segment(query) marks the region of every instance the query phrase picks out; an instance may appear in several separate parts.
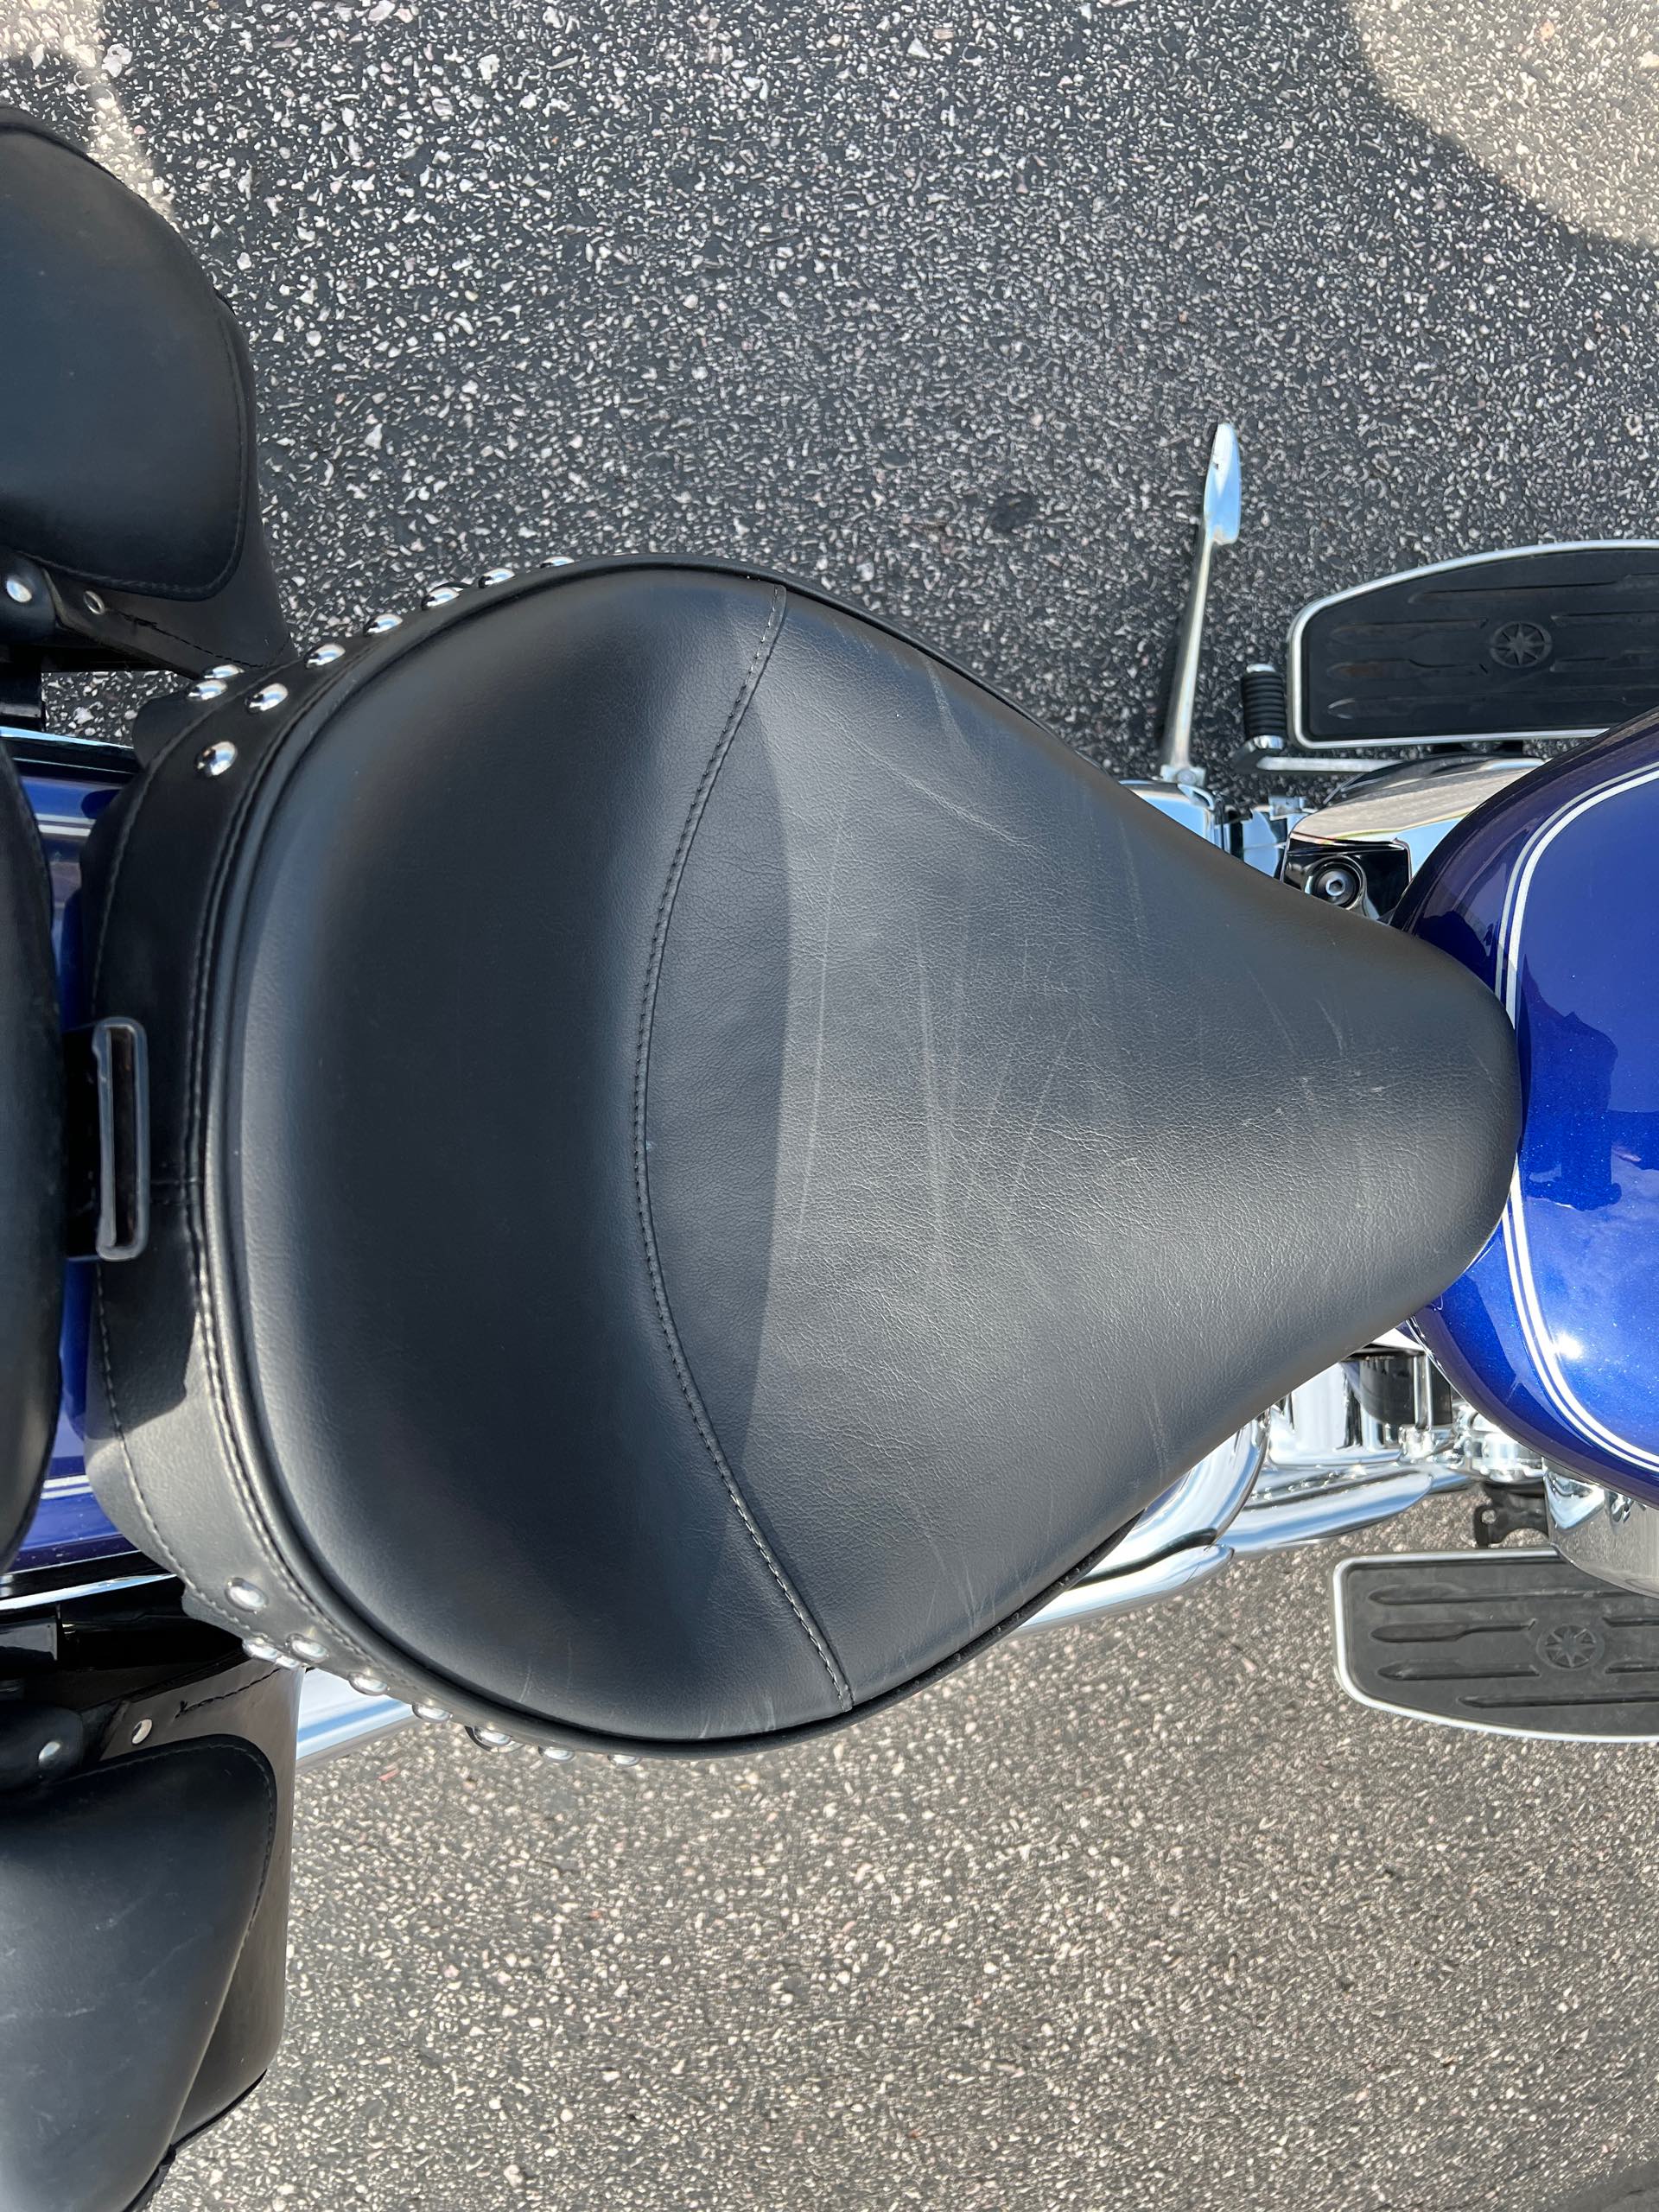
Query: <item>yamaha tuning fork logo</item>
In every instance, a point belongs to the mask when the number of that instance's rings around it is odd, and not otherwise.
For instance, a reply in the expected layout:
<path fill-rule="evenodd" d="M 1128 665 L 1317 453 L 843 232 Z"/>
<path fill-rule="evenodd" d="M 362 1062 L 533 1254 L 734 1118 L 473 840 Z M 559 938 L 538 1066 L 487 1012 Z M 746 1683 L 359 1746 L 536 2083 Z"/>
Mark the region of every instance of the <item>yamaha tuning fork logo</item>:
<path fill-rule="evenodd" d="M 1554 643 L 1550 632 L 1540 624 L 1528 620 L 1501 623 L 1491 633 L 1487 645 L 1491 660 L 1501 667 L 1520 670 L 1540 665 L 1548 658 Z"/>
<path fill-rule="evenodd" d="M 1548 1629 L 1539 1641 L 1539 1654 L 1549 1666 L 1565 1671 L 1578 1671 L 1592 1664 L 1601 1650 L 1601 1640 L 1593 1629 L 1585 1624 L 1558 1624 Z"/>

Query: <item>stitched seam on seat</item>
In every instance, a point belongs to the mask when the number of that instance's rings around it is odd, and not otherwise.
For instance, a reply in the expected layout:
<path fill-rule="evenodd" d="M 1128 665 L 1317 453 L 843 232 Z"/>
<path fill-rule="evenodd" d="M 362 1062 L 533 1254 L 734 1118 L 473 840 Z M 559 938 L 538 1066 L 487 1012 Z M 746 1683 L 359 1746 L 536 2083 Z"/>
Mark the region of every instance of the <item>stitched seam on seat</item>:
<path fill-rule="evenodd" d="M 730 713 L 697 785 L 671 861 L 656 917 L 641 1009 L 633 1098 L 636 1198 L 646 1264 L 660 1325 L 681 1392 L 696 1431 L 750 1539 L 825 1669 L 842 1713 L 852 1709 L 851 1688 L 824 1638 L 759 1528 L 701 1401 L 671 1313 L 654 1235 L 646 1158 L 646 1116 L 650 1041 L 664 953 L 677 893 L 713 786 L 759 687 L 783 624 L 788 594 L 780 588 L 774 589 L 766 624 L 736 694 Z"/>
<path fill-rule="evenodd" d="M 316 1602 L 292 1572 L 276 1530 L 273 1528 L 247 1464 L 229 1394 L 208 1251 L 204 1068 L 215 936 L 228 880 L 238 860 L 257 798 L 290 731 L 284 728 L 254 761 L 236 814 L 226 833 L 211 874 L 194 954 L 194 996 L 187 1067 L 185 1130 L 182 1154 L 187 1170 L 182 1209 L 197 1287 L 202 1350 L 215 1420 L 234 1492 L 272 1571 L 289 1598 L 303 1609 L 316 1610 Z"/>

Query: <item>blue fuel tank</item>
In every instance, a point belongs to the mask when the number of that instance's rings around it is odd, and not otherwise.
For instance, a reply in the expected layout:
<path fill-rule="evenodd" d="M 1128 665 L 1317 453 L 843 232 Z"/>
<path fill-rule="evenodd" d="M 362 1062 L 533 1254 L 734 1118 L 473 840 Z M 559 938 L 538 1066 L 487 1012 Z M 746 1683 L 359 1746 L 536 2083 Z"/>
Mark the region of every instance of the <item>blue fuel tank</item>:
<path fill-rule="evenodd" d="M 1522 779 L 1468 817 L 1420 870 L 1395 920 L 1478 973 L 1503 1002 L 1516 1032 L 1524 1103 L 1523 1129 L 1504 1212 L 1491 1241 L 1469 1269 L 1414 1320 L 1418 1334 L 1458 1388 L 1493 1421 L 1563 1469 L 1659 1503 L 1659 713 Z"/>

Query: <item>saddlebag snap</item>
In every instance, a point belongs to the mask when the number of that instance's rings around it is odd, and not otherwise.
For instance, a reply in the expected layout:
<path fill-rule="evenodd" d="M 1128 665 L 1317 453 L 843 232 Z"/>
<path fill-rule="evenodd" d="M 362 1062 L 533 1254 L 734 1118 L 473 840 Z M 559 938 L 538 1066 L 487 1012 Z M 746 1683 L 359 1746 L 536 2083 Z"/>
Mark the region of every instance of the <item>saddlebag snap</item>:
<path fill-rule="evenodd" d="M 1019 1620 L 1099 1552 L 1171 1480 L 1268 1402 L 1437 1293 L 1481 1245 L 1501 1205 L 1516 1130 L 1512 1038 L 1492 996 L 1437 952 L 1282 890 L 1171 824 L 944 659 L 807 589 L 710 566 L 644 562 L 500 572 L 197 704 L 98 830 L 86 863 L 96 1015 L 135 1019 L 149 1038 L 152 1182 L 145 1250 L 99 1273 L 92 1476 L 108 1510 L 215 1622 L 499 1739 L 662 1751 L 747 1746 L 839 1720 L 919 1683 Z"/>

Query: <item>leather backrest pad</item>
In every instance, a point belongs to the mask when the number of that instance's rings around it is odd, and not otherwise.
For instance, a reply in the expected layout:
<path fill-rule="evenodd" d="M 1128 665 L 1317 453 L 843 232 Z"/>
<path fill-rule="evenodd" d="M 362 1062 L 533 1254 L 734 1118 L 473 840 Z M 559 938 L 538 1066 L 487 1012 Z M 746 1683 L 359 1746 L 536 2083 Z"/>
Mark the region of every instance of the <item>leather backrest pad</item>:
<path fill-rule="evenodd" d="M 48 643 L 115 646 L 124 656 L 192 670 L 215 658 L 254 665 L 287 650 L 287 638 L 258 518 L 251 368 L 234 321 L 183 240 L 157 210 L 67 142 L 17 110 L 0 107 L 0 297 L 6 304 L 6 340 L 0 351 L 0 552 L 37 563 L 51 580 L 60 628 Z"/>

